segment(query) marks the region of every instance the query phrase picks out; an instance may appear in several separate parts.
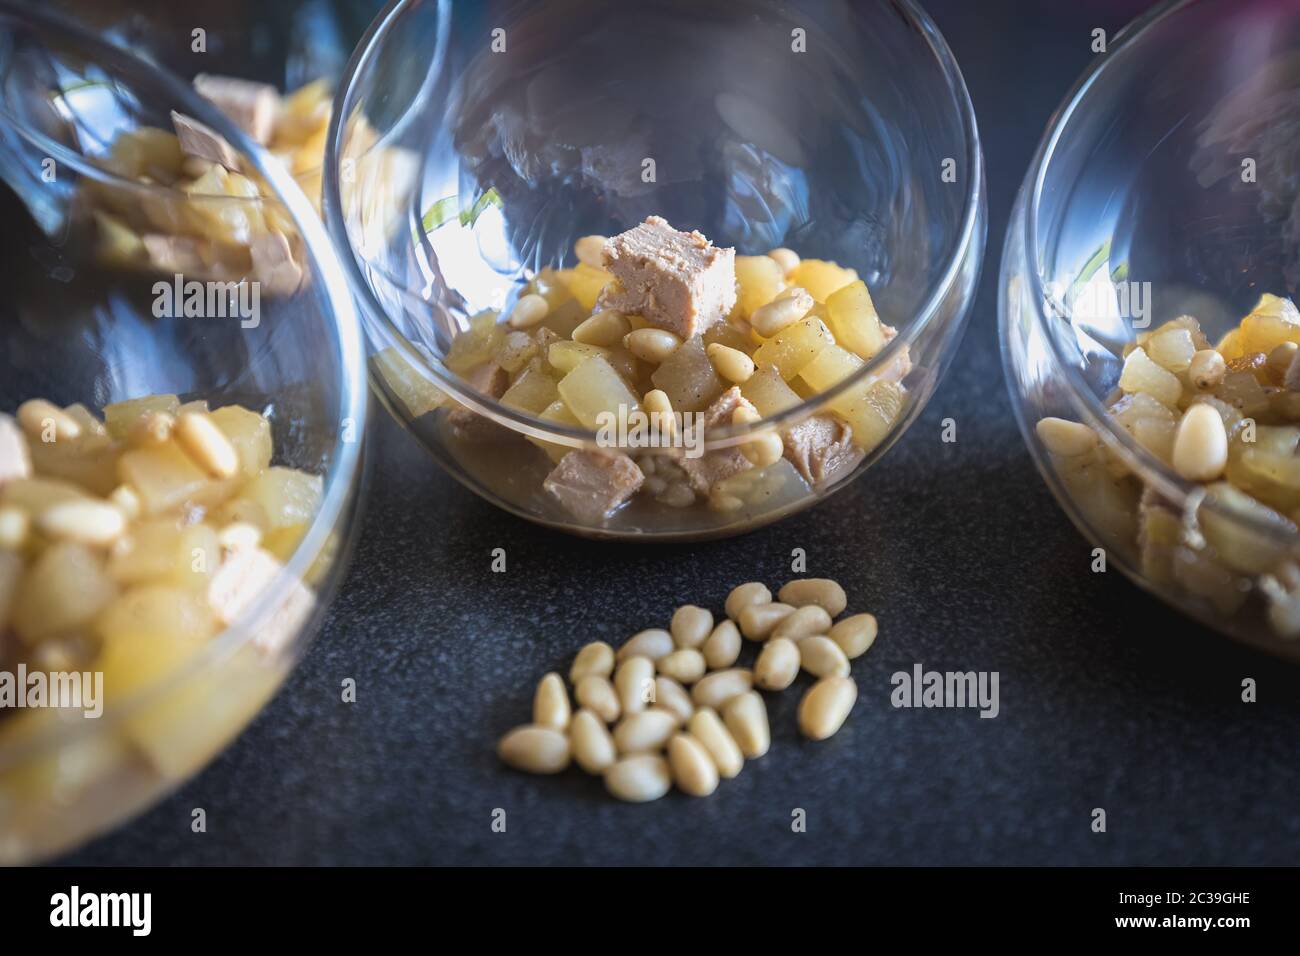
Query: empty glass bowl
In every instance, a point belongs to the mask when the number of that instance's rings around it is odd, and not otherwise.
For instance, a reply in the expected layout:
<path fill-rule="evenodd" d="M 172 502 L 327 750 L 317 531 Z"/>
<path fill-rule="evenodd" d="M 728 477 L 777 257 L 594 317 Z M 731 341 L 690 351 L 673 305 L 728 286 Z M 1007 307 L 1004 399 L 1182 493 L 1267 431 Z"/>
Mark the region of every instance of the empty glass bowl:
<path fill-rule="evenodd" d="M 306 646 L 342 572 L 351 536 L 367 392 L 360 332 L 348 287 L 323 227 L 289 175 L 184 83 L 81 28 L 40 10 L 0 1 L 0 149 L 7 188 L 0 188 L 6 226 L 1 254 L 9 269 L 0 317 L 0 409 L 8 413 L 31 397 L 92 408 L 156 393 L 244 406 L 270 418 L 277 463 L 322 476 L 315 517 L 304 516 L 297 545 L 287 546 L 282 569 L 234 621 L 195 654 L 167 663 L 149 657 L 131 692 L 115 697 L 107 687 L 98 718 L 64 708 L 0 709 L 0 863 L 46 857 L 126 818 L 193 773 L 232 739 L 271 696 Z M 271 220 L 291 231 L 304 275 L 291 291 L 258 286 L 259 275 L 240 274 L 240 255 L 193 262 L 199 274 L 164 274 L 158 265 L 106 257 L 103 212 L 109 208 L 132 210 L 148 218 L 160 242 L 200 221 L 236 231 Z M 164 185 L 120 177 L 99 164 L 122 136 L 149 127 L 171 130 L 171 110 L 196 118 L 225 138 L 272 197 L 182 194 Z M 0 610 L 0 671 L 33 670 L 57 660 L 61 671 L 93 673 L 99 661 L 92 634 L 81 634 L 47 655 L 43 638 L 34 648 L 8 632 Z M 253 308 L 229 313 L 158 308 L 164 288 L 201 281 Z M 139 252 L 127 239 L 109 234 L 111 250 Z M 230 286 L 209 277 L 217 269 Z"/>
<path fill-rule="evenodd" d="M 774 3 L 766 0 L 502 3 L 401 0 L 377 17 L 344 76 L 326 161 L 325 220 L 353 275 L 372 354 L 372 381 L 382 400 L 452 474 L 489 501 L 533 521 L 593 537 L 670 538 L 725 537 L 808 507 L 862 473 L 883 454 L 929 399 L 956 346 L 976 282 L 985 241 L 984 178 L 974 115 L 959 70 L 933 23 L 911 2 Z M 783 246 L 854 269 L 866 282 L 883 321 L 899 329 L 891 344 L 847 379 L 756 424 L 736 424 L 707 434 L 706 455 L 788 428 L 883 377 L 905 350 L 911 354 L 904 395 L 855 465 L 812 487 L 780 460 L 731 496 L 670 508 L 640 494 L 614 513 L 578 518 L 543 490 L 543 480 L 566 449 L 607 448 L 592 429 L 504 404 L 452 373 L 445 362 L 453 339 L 483 310 L 510 310 L 524 284 L 549 268 L 574 265 L 577 238 L 622 233 L 653 214 L 749 256 Z M 487 441 L 465 440 L 447 422 L 460 405 L 493 424 Z M 637 453 L 643 471 L 652 476 L 674 466 L 672 455 L 653 448 Z"/>
<path fill-rule="evenodd" d="M 1261 0 L 1226 4 L 1190 0 L 1158 8 L 1128 27 L 1081 80 L 1052 121 L 1025 180 L 1008 229 L 1001 279 L 1001 335 L 1009 384 L 1024 437 L 1054 495 L 1105 560 L 1178 609 L 1244 641 L 1299 660 L 1296 621 L 1297 513 L 1279 514 L 1223 487 L 1184 480 L 1152 439 L 1140 444 L 1143 426 L 1126 429 L 1106 410 L 1119 385 L 1126 354 L 1145 334 L 1182 315 L 1194 316 L 1212 344 L 1238 325 L 1265 293 L 1293 297 L 1297 275 L 1296 201 L 1300 194 L 1295 133 L 1300 124 L 1300 7 Z M 1266 410 L 1258 414 L 1260 430 L 1284 438 L 1296 421 Z M 1050 417 L 1088 425 L 1102 445 L 1070 440 L 1088 434 L 1040 424 Z M 1229 450 L 1234 461 L 1254 431 L 1236 431 Z M 1223 392 L 1229 417 L 1256 414 Z M 1284 474 L 1273 491 L 1287 492 Z"/>

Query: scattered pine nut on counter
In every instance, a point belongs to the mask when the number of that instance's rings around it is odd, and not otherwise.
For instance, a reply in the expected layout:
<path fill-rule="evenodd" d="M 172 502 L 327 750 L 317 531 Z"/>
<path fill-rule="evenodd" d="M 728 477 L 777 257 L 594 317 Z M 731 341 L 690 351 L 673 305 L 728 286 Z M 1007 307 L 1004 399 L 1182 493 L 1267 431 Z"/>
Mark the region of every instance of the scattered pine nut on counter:
<path fill-rule="evenodd" d="M 776 594 L 760 581 L 737 585 L 726 597 L 723 616 L 715 619 L 712 609 L 688 603 L 675 608 L 666 627 L 649 627 L 634 633 L 617 648 L 603 641 L 591 641 L 576 652 L 564 682 L 561 668 L 544 675 L 534 691 L 532 721 L 507 731 L 498 744 L 499 759 L 516 770 L 545 775 L 560 773 L 573 764 L 589 775 L 601 777 L 610 796 L 629 803 L 656 801 L 674 787 L 688 796 L 705 797 L 741 772 L 746 761 L 764 758 L 773 743 L 766 694 L 787 690 L 805 673 L 809 682 L 797 708 L 797 727 L 803 736 L 816 742 L 834 736 L 847 720 L 859 696 L 850 665 L 874 644 L 879 626 L 871 613 L 853 613 L 835 621 L 849 606 L 848 596 L 836 580 L 808 578 L 788 581 Z M 749 667 L 739 662 L 747 642 L 758 646 Z"/>

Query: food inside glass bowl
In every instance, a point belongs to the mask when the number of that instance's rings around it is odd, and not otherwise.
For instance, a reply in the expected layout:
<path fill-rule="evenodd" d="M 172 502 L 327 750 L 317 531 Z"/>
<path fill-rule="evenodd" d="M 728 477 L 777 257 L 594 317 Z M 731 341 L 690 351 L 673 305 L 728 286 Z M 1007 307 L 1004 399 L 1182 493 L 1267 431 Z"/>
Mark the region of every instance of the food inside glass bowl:
<path fill-rule="evenodd" d="M 320 502 L 323 479 L 302 471 L 273 465 L 272 428 L 266 416 L 234 404 L 210 410 L 204 400 L 182 402 L 176 395 L 155 395 L 105 406 L 103 422 L 82 404 L 61 408 L 40 398 L 23 403 L 14 418 L 0 413 L 0 673 L 101 672 L 105 700 L 119 703 L 180 669 L 247 610 L 296 549 Z M 126 736 L 160 773 L 177 776 L 196 763 L 192 749 L 208 740 L 176 732 L 177 712 L 186 702 L 167 697 L 163 704 L 135 712 L 124 722 Z M 282 615 L 258 637 L 258 647 L 271 655 L 289 641 L 316 601 L 308 585 L 291 580 Z M 24 712 L 31 719 L 0 720 L 0 744 L 37 730 L 56 712 L 4 710 L 0 717 Z"/>
<path fill-rule="evenodd" d="M 781 430 L 762 430 L 761 422 L 843 382 L 876 356 L 897 333 L 878 317 L 866 285 L 853 270 L 778 248 L 763 256 L 742 256 L 653 216 L 616 237 L 587 236 L 577 241 L 575 268 L 543 269 L 521 289 L 508 313 L 481 312 L 452 340 L 444 365 L 486 398 L 552 423 L 596 432 L 597 449 L 577 449 L 512 432 L 452 400 L 416 374 L 394 349 L 380 354 L 376 368 L 413 417 L 437 411 L 452 446 L 471 459 L 479 445 L 509 445 L 524 453 L 497 459 L 513 474 L 527 474 L 562 511 L 583 524 L 598 524 L 636 500 L 643 508 L 642 520 L 653 522 L 655 513 L 701 507 L 723 512 L 764 506 L 780 507 L 848 474 L 889 433 L 903 407 L 910 361 L 905 347 L 884 371 L 828 401 L 824 411 Z M 723 430 L 761 426 L 741 442 L 705 450 L 703 444 Z"/>
<path fill-rule="evenodd" d="M 1127 348 L 1118 387 L 1107 403 L 1109 416 L 1140 446 L 1195 487 L 1184 508 L 1177 506 L 1131 472 L 1114 450 L 1087 425 L 1052 417 L 1039 420 L 1035 428 L 1070 496 L 1113 543 L 1137 545 L 1143 575 L 1161 586 L 1172 587 L 1209 603 L 1219 614 L 1233 615 L 1254 595 L 1262 596 L 1273 631 L 1285 638 L 1300 637 L 1300 374 L 1300 314 L 1291 300 L 1266 293 L 1243 320 L 1212 346 L 1195 318 L 1183 315 L 1140 335 Z"/>
<path fill-rule="evenodd" d="M 275 201 L 265 201 L 272 193 L 224 138 L 196 119 L 172 112 L 173 130 L 145 126 L 119 133 L 98 165 L 121 180 L 176 191 L 139 194 L 107 182 L 85 181 L 85 192 L 96 226 L 96 253 L 102 263 L 113 266 L 217 280 L 258 279 L 271 294 L 291 294 L 303 279 L 300 244 L 288 213 Z M 332 109 L 330 87 L 319 79 L 283 97 L 272 86 L 230 77 L 200 75 L 194 79 L 195 89 L 283 163 L 319 211 L 324 147 Z"/>

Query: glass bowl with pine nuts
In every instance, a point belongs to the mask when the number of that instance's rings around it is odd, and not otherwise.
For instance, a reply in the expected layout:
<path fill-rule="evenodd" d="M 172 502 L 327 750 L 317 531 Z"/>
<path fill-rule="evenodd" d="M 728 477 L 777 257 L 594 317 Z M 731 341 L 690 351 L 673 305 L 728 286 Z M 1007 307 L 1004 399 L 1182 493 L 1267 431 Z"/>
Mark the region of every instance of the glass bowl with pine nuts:
<path fill-rule="evenodd" d="M 842 487 L 880 458 L 926 403 L 957 345 L 982 259 L 985 225 L 982 161 L 973 114 L 959 71 L 933 24 L 910 3 L 645 2 L 465 3 L 401 0 L 379 15 L 345 71 L 325 173 L 325 221 L 353 273 L 371 350 L 371 381 L 377 395 L 453 475 L 485 499 L 530 520 L 591 537 L 685 539 L 734 535 L 798 511 Z M 365 119 L 380 144 L 416 160 L 379 177 L 386 211 L 376 216 L 372 152 L 344 141 L 350 124 Z"/>
<path fill-rule="evenodd" d="M 6 230 L 0 255 L 15 268 L 0 307 L 0 864 L 47 858 L 139 811 L 203 766 L 261 709 L 305 649 L 342 573 L 351 542 L 367 391 L 360 327 L 341 268 L 313 207 L 286 170 L 184 83 L 53 15 L 0 2 L 0 141 L 25 157 L 46 156 L 56 171 L 47 197 L 34 182 L 11 182 L 0 194 Z M 276 204 L 303 273 L 293 291 L 260 292 L 256 270 L 222 276 L 118 267 L 102 259 L 85 199 L 92 194 L 185 207 L 184 192 L 108 170 L 80 149 L 86 128 L 50 125 L 66 82 L 78 91 L 88 76 L 119 103 L 122 135 L 138 128 L 126 121 L 178 113 L 200 118 L 267 192 L 258 205 Z M 93 121 L 79 110 L 66 113 L 68 124 Z"/>
<path fill-rule="evenodd" d="M 1292 214 L 1298 195 L 1294 171 L 1300 153 L 1283 134 L 1300 124 L 1300 89 L 1289 65 L 1300 42 L 1300 10 L 1283 5 L 1247 0 L 1234 6 L 1187 3 L 1162 6 L 1127 29 L 1073 91 L 1048 131 L 1017 199 L 1006 241 L 1000 298 L 1003 357 L 1013 401 L 1025 439 L 1052 492 L 1096 548 L 1079 556 L 1079 574 L 1116 568 L 1173 606 L 1234 638 L 1300 661 L 1300 366 L 1296 362 L 1300 315 L 1294 304 L 1297 256 Z M 1245 33 L 1265 39 L 1248 58 L 1237 54 Z"/>

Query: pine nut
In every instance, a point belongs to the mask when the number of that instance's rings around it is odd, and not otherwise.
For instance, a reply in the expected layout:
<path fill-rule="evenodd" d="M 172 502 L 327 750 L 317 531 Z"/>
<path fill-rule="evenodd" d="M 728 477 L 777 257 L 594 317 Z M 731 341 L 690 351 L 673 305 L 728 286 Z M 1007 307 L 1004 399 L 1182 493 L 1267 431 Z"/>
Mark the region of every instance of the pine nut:
<path fill-rule="evenodd" d="M 770 731 L 766 708 L 763 699 L 756 691 L 750 691 L 729 701 L 723 711 L 723 719 L 745 758 L 756 759 L 766 754 L 770 746 Z"/>
<path fill-rule="evenodd" d="M 692 687 L 692 698 L 697 707 L 707 707 L 719 711 L 730 699 L 752 689 L 752 673 L 749 669 L 734 668 L 710 673 Z"/>
<path fill-rule="evenodd" d="M 231 478 L 239 471 L 239 459 L 237 451 L 226 435 L 205 413 L 183 412 L 178 416 L 173 432 L 177 442 L 193 461 L 215 478 Z"/>
<path fill-rule="evenodd" d="M 851 677 L 831 676 L 820 679 L 805 693 L 799 705 L 798 720 L 802 734 L 813 740 L 823 740 L 835 734 L 846 720 L 857 698 L 857 686 Z"/>
<path fill-rule="evenodd" d="M 660 364 L 675 352 L 682 344 L 681 339 L 672 333 L 659 328 L 644 328 L 631 331 L 623 340 L 625 347 L 637 357 L 653 364 Z"/>
<path fill-rule="evenodd" d="M 769 251 L 767 255 L 778 263 L 786 277 L 793 273 L 800 263 L 801 259 L 793 250 L 783 247 L 779 247 Z"/>
<path fill-rule="evenodd" d="M 657 500 L 666 505 L 677 508 L 689 507 L 695 503 L 695 494 L 688 484 L 682 481 L 671 483 L 667 489 Z"/>
<path fill-rule="evenodd" d="M 779 600 L 795 607 L 814 605 L 821 607 L 833 618 L 843 612 L 847 605 L 847 599 L 843 589 L 835 580 L 818 578 L 795 579 L 783 586 L 779 593 Z"/>
<path fill-rule="evenodd" d="M 1048 417 L 1040 420 L 1035 427 L 1036 435 L 1049 452 L 1060 457 L 1074 457 L 1092 452 L 1098 445 L 1097 435 L 1090 427 L 1084 424 L 1054 417 Z"/>
<path fill-rule="evenodd" d="M 757 333 L 764 338 L 769 338 L 806 316 L 815 304 L 813 297 L 804 289 L 795 287 L 793 291 L 787 290 L 787 296 L 778 298 L 754 311 L 750 318 L 750 324 Z"/>
<path fill-rule="evenodd" d="M 745 383 L 753 374 L 756 369 L 753 360 L 742 351 L 715 342 L 708 345 L 706 352 L 716 372 L 723 378 L 735 384 Z"/>
<path fill-rule="evenodd" d="M 663 748 L 678 726 L 677 717 L 673 712 L 656 706 L 638 713 L 632 713 L 625 716 L 614 728 L 613 735 L 615 746 L 620 755 L 633 753 L 657 751 Z"/>
<path fill-rule="evenodd" d="M 779 622 L 795 611 L 791 605 L 777 602 L 770 602 L 763 604 L 752 604 L 742 609 L 738 621 L 741 632 L 748 640 L 761 641 L 766 640 Z"/>
<path fill-rule="evenodd" d="M 738 620 L 742 610 L 749 605 L 771 603 L 772 595 L 769 589 L 760 582 L 747 582 L 736 587 L 729 594 L 725 603 L 725 609 L 727 616 L 733 620 Z"/>
<path fill-rule="evenodd" d="M 619 759 L 605 771 L 604 780 L 609 793 L 619 799 L 629 802 L 649 802 L 660 798 L 666 794 L 671 786 L 672 779 L 667 761 L 663 757 L 653 754 L 637 754 Z"/>
<path fill-rule="evenodd" d="M 545 319 L 549 311 L 549 304 L 545 298 L 535 293 L 529 293 L 520 297 L 512 309 L 507 323 L 514 329 L 519 330 L 527 329 L 537 325 Z"/>
<path fill-rule="evenodd" d="M 808 637 L 799 642 L 800 666 L 814 676 L 820 678 L 831 676 L 848 676 L 850 669 L 849 660 L 839 645 L 828 637 L 819 635 Z"/>
<path fill-rule="evenodd" d="M 569 737 L 573 759 L 585 772 L 595 775 L 601 774 L 618 759 L 613 739 L 601 718 L 591 710 L 584 708 L 575 713 L 569 728 Z"/>
<path fill-rule="evenodd" d="M 576 684 L 574 693 L 579 706 L 592 711 L 607 723 L 613 723 L 618 720 L 622 712 L 619 696 L 610 680 L 596 673 L 591 673 L 581 678 Z"/>
<path fill-rule="evenodd" d="M 784 443 L 780 435 L 773 432 L 768 432 L 740 446 L 741 454 L 756 468 L 766 468 L 781 460 L 784 455 Z"/>
<path fill-rule="evenodd" d="M 797 642 L 814 635 L 826 634 L 831 626 L 831 617 L 821 606 L 809 604 L 798 608 L 778 622 L 771 634 L 771 638 L 787 638 Z"/>
<path fill-rule="evenodd" d="M 640 631 L 631 638 L 617 651 L 616 660 L 620 663 L 630 657 L 641 656 L 656 661 L 672 652 L 676 646 L 670 633 L 664 629 L 653 628 Z"/>
<path fill-rule="evenodd" d="M 570 763 L 570 748 L 567 736 L 554 728 L 531 725 L 525 725 L 515 728 L 502 737 L 498 745 L 498 756 L 506 764 L 516 769 L 535 774 L 554 774 L 563 771 Z"/>
<path fill-rule="evenodd" d="M 166 412 L 155 410 L 145 412 L 131 426 L 128 436 L 128 442 L 135 446 L 159 446 L 169 441 L 176 423 L 175 417 Z"/>
<path fill-rule="evenodd" d="M 1211 348 L 1197 351 L 1192 357 L 1188 370 L 1188 377 L 1192 384 L 1199 390 L 1208 390 L 1216 388 L 1221 384 L 1226 373 L 1226 362 L 1222 354 L 1215 349 Z"/>
<path fill-rule="evenodd" d="M 667 676 L 661 675 L 655 679 L 655 691 L 656 705 L 661 708 L 672 713 L 677 718 L 679 726 L 684 725 L 693 715 L 695 708 L 689 694 L 683 686 L 675 680 Z"/>
<path fill-rule="evenodd" d="M 619 665 L 614 676 L 614 684 L 622 712 L 626 716 L 644 711 L 654 692 L 654 663 L 646 657 L 637 656 L 628 658 Z"/>
<path fill-rule="evenodd" d="M 0 549 L 14 551 L 21 549 L 26 542 L 29 533 L 30 521 L 28 514 L 22 509 L 12 505 L 0 506 Z"/>
<path fill-rule="evenodd" d="M 709 506 L 711 510 L 723 513 L 733 512 L 742 509 L 745 503 L 743 499 L 735 495 L 719 493 L 716 490 L 709 495 Z"/>
<path fill-rule="evenodd" d="M 682 648 L 666 656 L 655 664 L 658 672 L 686 685 L 693 684 L 705 675 L 707 666 L 704 656 L 700 651 L 694 648 Z"/>
<path fill-rule="evenodd" d="M 670 625 L 671 633 L 677 647 L 686 648 L 697 648 L 703 644 L 713 629 L 713 616 L 709 610 L 693 605 L 683 605 L 674 612 Z"/>
<path fill-rule="evenodd" d="M 1204 482 L 1214 481 L 1222 474 L 1228 460 L 1228 447 L 1227 436 L 1221 416 L 1211 405 L 1198 403 L 1190 406 L 1184 414 L 1176 432 L 1172 454 L 1172 464 L 1179 475 L 1191 481 Z"/>
<path fill-rule="evenodd" d="M 37 525 L 41 532 L 50 537 L 93 546 L 108 546 L 118 539 L 127 528 L 126 518 L 119 509 L 109 503 L 87 498 L 73 498 L 50 506 L 38 516 Z"/>
<path fill-rule="evenodd" d="M 669 396 L 661 389 L 652 389 L 644 395 L 642 403 L 643 410 L 650 415 L 663 435 L 671 436 L 677 433 L 677 421 Z"/>
<path fill-rule="evenodd" d="M 702 650 L 707 666 L 710 670 L 718 670 L 728 668 L 734 665 L 739 656 L 742 642 L 740 633 L 734 622 L 729 619 L 724 619 L 715 627 L 703 646 Z"/>
<path fill-rule="evenodd" d="M 829 636 L 841 649 L 849 660 L 853 660 L 865 653 L 873 644 L 878 632 L 878 623 L 875 617 L 867 612 L 848 617 L 834 624 L 830 630 Z"/>
<path fill-rule="evenodd" d="M 615 653 L 608 643 L 601 641 L 587 643 L 576 655 L 569 672 L 569 682 L 575 686 L 586 676 L 593 675 L 608 678 L 612 675 L 615 664 Z"/>
<path fill-rule="evenodd" d="M 609 348 L 619 344 L 631 330 L 631 325 L 624 314 L 615 310 L 604 310 L 594 314 L 576 327 L 571 334 L 572 340 L 580 343 Z"/>
<path fill-rule="evenodd" d="M 603 249 L 607 239 L 600 235 L 589 235 L 581 237 L 575 241 L 574 247 L 575 255 L 580 262 L 597 269 L 604 269 L 604 262 Z"/>
<path fill-rule="evenodd" d="M 744 759 L 739 747 L 734 738 L 713 709 L 705 708 L 696 711 L 688 725 L 688 732 L 705 747 L 713 761 L 721 777 L 725 779 L 731 779 L 738 775 L 743 767 Z"/>
<path fill-rule="evenodd" d="M 130 520 L 135 520 L 140 517 L 143 507 L 138 495 L 130 485 L 119 485 L 108 495 L 108 501 L 116 507 Z"/>
<path fill-rule="evenodd" d="M 44 399 L 31 399 L 21 404 L 17 409 L 16 417 L 21 427 L 32 440 L 44 442 L 47 433 L 53 436 L 52 441 L 77 439 L 83 433 L 80 424 L 64 410 Z"/>
<path fill-rule="evenodd" d="M 715 791 L 719 783 L 719 775 L 717 767 L 705 746 L 688 733 L 676 733 L 669 743 L 668 758 L 673 779 L 679 790 L 691 796 L 709 796 Z"/>
<path fill-rule="evenodd" d="M 533 720 L 536 725 L 552 727 L 559 730 L 567 729 L 571 716 L 571 711 L 568 692 L 559 673 L 551 672 L 545 675 L 539 683 L 534 696 L 533 709 Z"/>
<path fill-rule="evenodd" d="M 786 689 L 794 682 L 800 668 L 800 652 L 797 644 L 789 638 L 773 638 L 766 643 L 756 659 L 754 666 L 755 682 L 761 689 L 779 691 Z"/>

